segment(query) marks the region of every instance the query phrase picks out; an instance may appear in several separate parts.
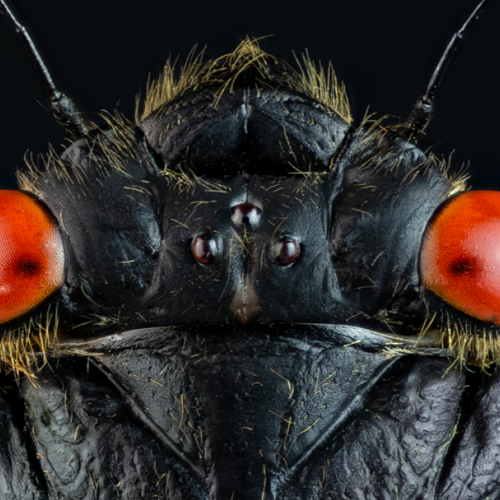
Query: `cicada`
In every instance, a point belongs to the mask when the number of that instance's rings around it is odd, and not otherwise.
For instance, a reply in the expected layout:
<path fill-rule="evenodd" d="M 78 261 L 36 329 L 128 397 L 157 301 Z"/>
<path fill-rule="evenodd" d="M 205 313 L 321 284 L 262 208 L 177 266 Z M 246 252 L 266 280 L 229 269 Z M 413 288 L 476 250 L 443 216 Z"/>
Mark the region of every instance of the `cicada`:
<path fill-rule="evenodd" d="M 344 88 L 331 70 L 303 57 L 294 68 L 265 52 L 257 39 L 246 38 L 230 53 L 208 61 L 195 52 L 178 71 L 171 62 L 139 101 L 135 122 L 117 112 L 102 113 L 98 125 L 82 115 L 56 86 L 34 44 L 30 50 L 49 93 L 53 112 L 72 140 L 62 153 L 51 148 L 43 161 L 30 160 L 18 173 L 20 191 L 0 191 L 0 306 L 2 379 L 0 489 L 2 498 L 235 499 L 498 498 L 498 378 L 500 312 L 500 192 L 469 190 L 465 174 L 418 144 L 432 115 L 434 96 L 457 41 L 453 41 L 407 120 L 368 117 L 354 124 Z M 2 8 L 30 45 L 32 38 L 7 1 L 0 0 Z M 484 5 L 482 1 L 458 33 L 464 32 Z"/>

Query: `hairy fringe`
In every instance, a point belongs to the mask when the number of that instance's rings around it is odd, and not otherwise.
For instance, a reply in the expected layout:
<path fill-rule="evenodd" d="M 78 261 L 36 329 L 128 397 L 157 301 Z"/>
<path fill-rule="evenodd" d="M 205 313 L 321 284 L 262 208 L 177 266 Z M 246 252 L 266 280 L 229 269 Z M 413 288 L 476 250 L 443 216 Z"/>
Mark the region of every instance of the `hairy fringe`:
<path fill-rule="evenodd" d="M 470 189 L 468 183 L 470 176 L 467 165 L 462 164 L 458 170 L 453 171 L 451 162 L 452 158 L 451 154 L 448 159 L 438 159 L 432 154 L 428 156 L 436 162 L 436 168 L 448 179 L 452 186 L 448 194 L 448 198 L 459 193 L 464 192 Z"/>
<path fill-rule="evenodd" d="M 405 150 L 401 151 L 395 148 L 395 141 L 400 139 L 400 135 L 390 136 L 391 132 L 398 132 L 401 128 L 401 124 L 389 125 L 385 123 L 393 117 L 387 115 L 375 120 L 372 115 L 367 113 L 360 126 L 359 130 L 365 129 L 364 135 L 353 154 L 355 158 L 353 161 L 358 163 L 361 169 L 373 172 L 386 170 L 393 171 L 399 169 Z M 464 165 L 457 171 L 453 172 L 451 165 L 451 157 L 447 160 L 437 157 L 431 151 L 426 151 L 421 163 L 417 164 L 410 170 L 406 172 L 400 183 L 400 188 L 407 188 L 417 177 L 429 175 L 432 170 L 441 172 L 449 184 L 442 194 L 442 202 L 454 195 L 469 190 L 467 169 Z M 408 140 L 407 145 L 409 151 L 416 146 Z M 386 192 L 387 197 L 394 196 L 394 193 Z M 374 150 L 378 154 L 373 154 Z"/>
<path fill-rule="evenodd" d="M 36 385 L 37 374 L 48 364 L 51 357 L 57 358 L 59 347 L 57 338 L 58 322 L 57 311 L 53 312 L 48 311 L 46 314 L 30 319 L 28 323 L 16 329 L 4 332 L 0 344 L 0 371 L 7 374 L 12 372 L 17 380 L 23 375 Z"/>
<path fill-rule="evenodd" d="M 21 190 L 32 193 L 40 199 L 46 202 L 46 196 L 43 189 L 42 180 L 46 172 L 50 171 L 53 176 L 64 185 L 71 186 L 77 184 L 91 191 L 95 182 L 95 172 L 102 178 L 106 178 L 113 171 L 117 171 L 127 177 L 132 177 L 123 168 L 124 163 L 131 158 L 136 158 L 139 144 L 135 126 L 117 111 L 112 115 L 104 111 L 100 116 L 105 121 L 106 127 L 105 133 L 97 135 L 97 139 L 93 144 L 98 151 L 90 156 L 97 167 L 92 170 L 92 176 L 89 177 L 89 169 L 83 164 L 67 159 L 63 161 L 59 155 L 49 143 L 48 154 L 40 157 L 43 167 L 39 166 L 31 156 L 25 155 L 26 170 L 16 172 L 18 184 Z M 97 125 L 93 124 L 92 129 L 98 129 Z"/>
<path fill-rule="evenodd" d="M 196 55 L 194 48 L 189 54 L 186 62 L 180 69 L 178 76 L 176 76 L 177 59 L 173 61 L 169 59 L 166 64 L 163 73 L 157 80 L 149 81 L 146 88 L 146 96 L 141 106 L 138 95 L 135 118 L 137 124 L 170 101 L 181 95 L 188 89 L 195 90 L 200 87 L 210 85 L 220 85 L 218 99 L 227 91 L 231 91 L 239 75 L 251 66 L 258 74 L 262 86 L 277 86 L 282 85 L 310 96 L 341 116 L 349 125 L 352 120 L 347 95 L 344 85 L 338 83 L 331 64 L 325 69 L 318 63 L 312 62 L 306 51 L 301 61 L 297 58 L 298 70 L 268 54 L 260 48 L 258 39 L 245 38 L 232 53 L 204 63 L 202 62 L 204 51 Z"/>
<path fill-rule="evenodd" d="M 450 352 L 454 359 L 453 365 L 457 363 L 462 367 L 468 364 L 478 366 L 485 370 L 492 366 L 500 363 L 500 336 L 498 331 L 488 328 L 478 329 L 467 323 L 459 320 L 453 319 L 447 314 L 445 314 L 446 321 L 445 325 L 442 329 L 443 338 L 442 343 Z"/>

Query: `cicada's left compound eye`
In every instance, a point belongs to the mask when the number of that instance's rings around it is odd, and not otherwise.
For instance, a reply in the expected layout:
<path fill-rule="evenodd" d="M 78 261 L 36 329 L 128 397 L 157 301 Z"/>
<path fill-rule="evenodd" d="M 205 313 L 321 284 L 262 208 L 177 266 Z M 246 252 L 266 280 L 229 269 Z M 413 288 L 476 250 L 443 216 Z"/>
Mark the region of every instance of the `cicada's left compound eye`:
<path fill-rule="evenodd" d="M 16 318 L 34 308 L 60 288 L 64 280 L 65 258 L 62 239 L 55 219 L 44 205 L 31 196 L 22 192 L 0 190 L 0 324 Z"/>
<path fill-rule="evenodd" d="M 421 278 L 425 287 L 451 306 L 464 313 L 481 321 L 500 325 L 500 192 L 490 191 L 475 191 L 461 194 L 444 203 L 435 215 L 428 227 L 422 245 L 420 261 Z"/>

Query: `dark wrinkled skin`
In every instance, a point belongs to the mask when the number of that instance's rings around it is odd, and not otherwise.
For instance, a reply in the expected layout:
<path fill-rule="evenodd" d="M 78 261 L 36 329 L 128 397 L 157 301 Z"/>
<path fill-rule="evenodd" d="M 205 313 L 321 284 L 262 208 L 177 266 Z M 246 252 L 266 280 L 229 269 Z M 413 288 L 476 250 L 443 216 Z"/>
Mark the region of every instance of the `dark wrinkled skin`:
<path fill-rule="evenodd" d="M 499 385 L 496 375 L 487 378 L 455 368 L 450 370 L 447 358 L 407 356 L 390 360 L 355 347 L 344 347 L 345 338 L 332 334 L 329 342 L 276 335 L 272 344 L 258 332 L 227 340 L 201 327 L 188 335 L 196 341 L 186 345 L 180 331 L 162 332 L 169 341 L 153 342 L 154 348 L 142 348 L 148 341 L 137 342 L 133 357 L 126 347 L 103 357 L 98 364 L 81 359 L 64 360 L 54 374 L 46 370 L 38 388 L 24 381 L 20 395 L 26 403 L 25 430 L 19 401 L 8 392 L 2 406 L 2 498 L 181 498 L 185 499 L 232 498 L 275 498 L 285 499 L 382 498 L 497 498 L 498 466 Z M 300 327 L 293 330 L 300 337 Z"/>
<path fill-rule="evenodd" d="M 379 129 L 350 128 L 339 116 L 309 98 L 283 88 L 256 92 L 252 73 L 243 78 L 213 108 L 214 87 L 186 93 L 142 122 L 140 130 L 134 130 L 136 150 L 121 157 L 119 168 L 106 167 L 107 175 L 100 175 L 107 160 L 97 137 L 77 141 L 62 157 L 66 164 L 77 163 L 89 181 L 70 183 L 49 166 L 38 187 L 48 207 L 59 220 L 68 256 L 66 284 L 39 311 L 57 305 L 64 333 L 80 340 L 79 355 L 64 353 L 38 374 L 36 386 L 26 379 L 19 386 L 6 377 L 1 408 L 1 498 L 133 499 L 150 498 L 206 500 L 256 499 L 498 499 L 498 376 L 453 365 L 444 349 L 420 349 L 418 353 L 388 355 L 387 321 L 411 344 L 428 313 L 418 274 L 418 253 L 426 224 L 451 190 L 451 182 L 434 166 L 425 165 L 426 155 L 405 140 Z M 271 249 L 283 236 L 300 240 L 300 258 L 290 266 L 277 265 Z M 217 251 L 210 265 L 199 265 L 190 254 L 190 242 L 200 234 L 215 238 Z M 248 202 L 262 210 L 262 218 L 252 223 L 233 220 L 231 208 Z M 159 174 L 165 164 L 173 171 L 203 178 L 188 190 Z M 113 323 L 78 326 L 86 318 L 113 314 L 119 318 Z M 290 173 L 291 165 L 323 174 L 319 181 Z"/>

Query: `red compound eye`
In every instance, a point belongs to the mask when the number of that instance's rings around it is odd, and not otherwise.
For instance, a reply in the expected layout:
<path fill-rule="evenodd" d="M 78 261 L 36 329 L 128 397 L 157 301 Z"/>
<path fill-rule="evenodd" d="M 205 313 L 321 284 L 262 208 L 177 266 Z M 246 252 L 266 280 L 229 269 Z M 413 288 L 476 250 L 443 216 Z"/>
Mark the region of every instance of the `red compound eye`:
<path fill-rule="evenodd" d="M 462 194 L 443 205 L 431 222 L 424 237 L 420 258 L 422 280 L 426 288 L 452 306 L 468 315 L 485 322 L 500 324 L 500 192 L 490 191 L 476 191 Z"/>
<path fill-rule="evenodd" d="M 0 191 L 0 323 L 4 323 L 29 311 L 55 292 L 62 285 L 64 277 L 64 252 L 62 240 L 56 222 L 53 217 L 43 205 L 27 194 L 16 191 Z"/>

